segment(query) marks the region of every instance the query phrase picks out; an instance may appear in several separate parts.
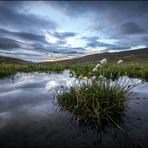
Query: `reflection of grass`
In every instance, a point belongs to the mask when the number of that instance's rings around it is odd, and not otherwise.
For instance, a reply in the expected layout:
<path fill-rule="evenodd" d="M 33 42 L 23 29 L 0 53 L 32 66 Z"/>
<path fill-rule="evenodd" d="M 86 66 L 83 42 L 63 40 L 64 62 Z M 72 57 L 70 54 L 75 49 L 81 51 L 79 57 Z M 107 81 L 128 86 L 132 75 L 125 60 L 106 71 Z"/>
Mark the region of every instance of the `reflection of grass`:
<path fill-rule="evenodd" d="M 46 73 L 55 72 L 60 72 L 64 70 L 65 68 L 65 66 L 58 64 L 58 65 L 56 64 L 51 66 L 47 65 L 31 64 L 26 65 L 24 64 L 0 64 L 0 78 L 10 77 L 11 76 L 17 73 L 18 72 L 26 72 L 24 73 L 31 72 L 48 72 Z"/>
<path fill-rule="evenodd" d="M 72 68 L 72 72 L 79 82 L 79 84 L 72 86 L 69 91 L 64 92 L 58 95 L 57 97 L 60 105 L 62 109 L 65 109 L 72 113 L 78 120 L 79 121 L 87 121 L 95 126 L 100 129 L 100 128 L 104 127 L 104 125 L 113 123 L 114 124 L 120 128 L 117 123 L 122 120 L 121 119 L 122 115 L 126 105 L 127 99 L 131 89 L 139 84 L 138 82 L 133 83 L 135 84 L 130 84 L 130 82 L 125 79 L 124 78 L 124 83 L 121 84 L 121 81 L 117 79 L 116 81 L 112 81 L 112 79 L 114 79 L 122 75 L 128 74 L 128 75 L 132 74 L 136 74 L 142 69 L 138 67 L 128 67 L 124 68 L 124 69 L 118 66 L 114 66 L 110 67 L 105 63 L 106 58 L 102 63 L 106 64 L 97 64 L 95 68 L 93 65 L 80 66 L 82 65 L 80 65 Z M 134 77 L 138 75 L 133 75 Z M 131 71 L 133 70 L 134 72 Z"/>

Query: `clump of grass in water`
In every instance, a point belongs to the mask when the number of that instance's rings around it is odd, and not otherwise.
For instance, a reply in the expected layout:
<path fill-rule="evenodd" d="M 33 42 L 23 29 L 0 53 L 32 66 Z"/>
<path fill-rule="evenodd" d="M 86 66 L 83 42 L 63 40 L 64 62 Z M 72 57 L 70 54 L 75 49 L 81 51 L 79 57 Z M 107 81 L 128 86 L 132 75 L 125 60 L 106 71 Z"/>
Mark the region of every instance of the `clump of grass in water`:
<path fill-rule="evenodd" d="M 91 76 L 93 77 L 89 78 L 86 76 L 79 76 L 78 81 L 79 79 L 79 84 L 72 86 L 68 92 L 64 92 L 58 95 L 57 97 L 61 108 L 70 112 L 76 117 L 79 122 L 79 123 L 84 122 L 90 123 L 95 126 L 98 130 L 103 128 L 105 125 L 113 123 L 114 124 L 118 127 L 121 128 L 118 124 L 124 112 L 129 94 L 131 93 L 132 88 L 139 84 L 138 83 L 131 85 L 130 86 L 129 81 L 125 81 L 123 86 L 122 86 L 118 80 L 114 81 L 114 82 L 110 79 L 106 79 L 104 76 L 104 69 L 103 64 L 107 65 L 107 60 L 103 59 L 101 63 L 102 64 L 97 64 L 92 73 L 98 70 L 102 73 L 102 75 L 98 76 Z M 112 74 L 111 73 L 110 78 L 111 78 Z"/>

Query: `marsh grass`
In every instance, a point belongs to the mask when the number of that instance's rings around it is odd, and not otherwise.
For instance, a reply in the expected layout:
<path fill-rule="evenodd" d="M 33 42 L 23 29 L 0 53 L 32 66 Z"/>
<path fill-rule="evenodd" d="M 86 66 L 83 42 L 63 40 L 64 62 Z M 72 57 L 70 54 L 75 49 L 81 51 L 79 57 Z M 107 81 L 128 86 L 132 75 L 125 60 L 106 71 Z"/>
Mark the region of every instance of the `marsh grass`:
<path fill-rule="evenodd" d="M 98 68 L 96 72 L 92 72 L 92 71 L 95 66 L 94 64 L 79 64 L 72 66 L 67 66 L 59 64 L 48 65 L 46 64 L 2 64 L 1 62 L 0 67 L 0 76 L 1 80 L 3 78 L 10 77 L 14 75 L 18 72 L 26 72 L 24 73 L 33 72 L 44 72 L 48 73 L 55 72 L 61 72 L 66 69 L 70 69 L 70 71 L 73 75 L 74 76 L 78 78 L 80 76 L 87 76 L 88 78 L 93 76 L 94 75 L 98 76 L 102 74 L 107 78 L 109 78 L 113 79 L 113 80 L 125 75 L 129 77 L 136 78 L 140 78 L 144 80 L 148 81 L 148 69 L 135 65 L 125 65 L 127 66 L 120 64 L 122 65 L 113 64 L 115 65 L 106 65 L 102 66 L 105 68 L 101 69 Z"/>
<path fill-rule="evenodd" d="M 44 72 L 48 73 L 55 72 L 62 72 L 65 68 L 66 70 L 66 66 L 65 66 L 58 64 L 51 65 L 35 64 L 0 64 L 0 78 L 2 79 L 7 77 L 11 77 L 17 73 L 18 72 L 22 72 L 26 73 L 33 72 Z"/>
<path fill-rule="evenodd" d="M 89 64 L 85 65 L 79 64 L 80 65 L 75 65 L 70 68 L 71 70 L 71 72 L 75 77 L 84 76 L 90 77 L 94 75 L 98 77 L 98 76 L 103 75 L 107 78 L 109 79 L 110 78 L 114 80 L 119 78 L 121 76 L 127 76 L 131 78 L 138 78 L 142 79 L 146 81 L 148 81 L 148 69 L 143 67 L 141 67 L 137 65 L 126 65 L 126 66 L 123 64 L 118 65 L 118 64 L 111 65 L 107 64 L 109 65 L 104 65 L 103 68 L 98 68 L 97 71 L 93 72 L 92 71 L 95 66 L 94 64 Z"/>

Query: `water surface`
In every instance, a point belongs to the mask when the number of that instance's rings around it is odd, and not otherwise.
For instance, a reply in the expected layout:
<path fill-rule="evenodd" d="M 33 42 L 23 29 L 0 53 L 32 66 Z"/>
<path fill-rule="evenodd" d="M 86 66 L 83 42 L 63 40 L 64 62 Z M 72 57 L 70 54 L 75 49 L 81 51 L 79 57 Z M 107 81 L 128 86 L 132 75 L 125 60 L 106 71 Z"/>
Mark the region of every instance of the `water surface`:
<path fill-rule="evenodd" d="M 14 79 L 10 79 L 0 80 L 0 147 L 16 147 L 20 148 L 25 147 L 99 147 L 132 147 L 136 146 L 143 147 L 147 147 L 148 145 L 147 138 L 148 140 L 148 82 L 135 88 L 132 95 L 129 100 L 129 104 L 126 115 L 123 120 L 124 120 L 123 124 L 120 126 L 128 132 L 128 135 L 125 134 L 118 129 L 114 129 L 110 134 L 102 132 L 101 135 L 97 134 L 95 130 L 88 127 L 82 127 L 78 126 L 76 122 L 72 119 L 70 114 L 59 110 L 56 101 L 55 94 L 64 87 L 68 89 L 71 85 L 75 78 L 70 77 L 69 71 L 64 71 L 63 73 L 57 74 L 35 73 L 28 74 L 22 73 L 17 73 L 14 77 Z"/>

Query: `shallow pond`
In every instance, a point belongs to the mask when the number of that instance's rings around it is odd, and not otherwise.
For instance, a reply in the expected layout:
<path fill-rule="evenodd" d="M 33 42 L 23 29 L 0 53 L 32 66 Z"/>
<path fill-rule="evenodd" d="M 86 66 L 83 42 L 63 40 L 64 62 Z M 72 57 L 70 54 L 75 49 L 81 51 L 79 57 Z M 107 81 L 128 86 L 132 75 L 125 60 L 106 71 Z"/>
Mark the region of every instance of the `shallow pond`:
<path fill-rule="evenodd" d="M 122 131 L 116 128 L 109 132 L 102 132 L 98 134 L 94 129 L 87 127 L 78 126 L 76 123 L 67 112 L 60 111 L 56 103 L 55 94 L 62 87 L 68 88 L 75 79 L 71 77 L 68 71 L 64 71 L 63 73 L 57 74 L 34 73 L 30 74 L 18 73 L 11 79 L 0 80 L 0 147 L 16 147 L 20 148 L 25 147 L 80 147 L 133 147 L 137 146 L 140 147 L 147 147 L 148 145 L 148 83 L 145 83 L 133 89 L 133 93 L 129 100 L 126 116 L 123 118 L 123 122 L 121 126 L 124 129 L 128 132 L 128 135 L 123 133 Z"/>

